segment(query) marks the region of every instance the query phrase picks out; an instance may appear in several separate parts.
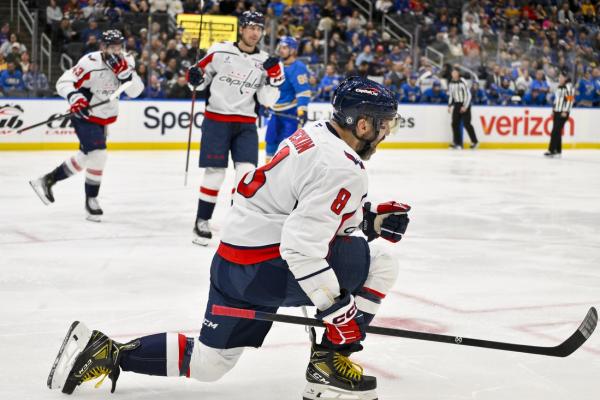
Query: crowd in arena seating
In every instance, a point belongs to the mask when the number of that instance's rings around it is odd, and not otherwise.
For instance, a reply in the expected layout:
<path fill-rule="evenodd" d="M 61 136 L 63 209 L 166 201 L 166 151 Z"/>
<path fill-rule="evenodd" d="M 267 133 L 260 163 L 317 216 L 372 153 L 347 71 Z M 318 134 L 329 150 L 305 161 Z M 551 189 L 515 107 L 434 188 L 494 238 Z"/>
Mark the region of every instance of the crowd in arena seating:
<path fill-rule="evenodd" d="M 311 72 L 310 81 L 315 101 L 329 101 L 334 88 L 345 76 L 360 75 L 380 81 L 396 93 L 401 103 L 447 103 L 446 89 L 452 66 L 459 66 L 470 81 L 474 104 L 501 105 L 550 105 L 560 70 L 567 72 L 577 87 L 577 107 L 600 106 L 600 0 L 494 0 L 373 0 L 373 17 L 370 21 L 346 0 L 293 0 L 250 1 L 206 0 L 202 11 L 206 14 L 237 15 L 248 9 L 262 11 L 267 15 L 265 45 L 275 44 L 278 36 L 291 35 L 300 43 L 298 57 L 309 65 Z M 185 82 L 185 71 L 199 56 L 196 39 L 187 44 L 182 41 L 182 31 L 169 28 L 169 20 L 181 13 L 199 13 L 200 2 L 193 0 L 51 0 L 36 2 L 45 6 L 44 21 L 57 49 L 71 56 L 75 62 L 81 55 L 98 49 L 100 33 L 108 26 L 120 28 L 125 34 L 127 51 L 135 54 L 137 70 L 146 84 L 144 98 L 189 98 L 191 94 Z M 6 23 L 0 33 L 0 83 L 4 95 L 19 90 L 42 92 L 49 89 L 47 79 L 30 60 L 27 51 Z M 414 34 L 412 39 L 402 33 L 397 37 L 381 30 L 381 20 L 384 16 L 395 21 Z M 271 38 L 271 26 L 276 34 Z"/>

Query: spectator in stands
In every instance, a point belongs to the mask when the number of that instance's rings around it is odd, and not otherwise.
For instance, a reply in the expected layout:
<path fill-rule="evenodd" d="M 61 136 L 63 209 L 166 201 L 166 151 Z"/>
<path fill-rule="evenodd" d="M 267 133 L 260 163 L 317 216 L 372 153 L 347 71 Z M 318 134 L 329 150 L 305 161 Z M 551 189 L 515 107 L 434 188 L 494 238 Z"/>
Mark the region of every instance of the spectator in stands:
<path fill-rule="evenodd" d="M 448 100 L 448 97 L 445 91 L 443 91 L 440 81 L 435 80 L 430 88 L 425 90 L 421 99 L 422 103 L 437 104 L 447 104 Z"/>
<path fill-rule="evenodd" d="M 400 103 L 416 103 L 420 102 L 421 96 L 421 89 L 416 83 L 418 76 L 414 73 L 410 75 L 408 82 L 403 84 L 401 88 L 401 94 Z"/>
<path fill-rule="evenodd" d="M 596 107 L 600 107 L 600 68 L 596 67 L 592 70 L 592 74 L 594 85 L 595 90 L 594 105 Z"/>
<path fill-rule="evenodd" d="M 104 10 L 105 12 L 104 0 L 87 0 L 87 6 L 82 9 L 82 19 L 86 20 L 93 19 L 98 20 L 104 18 Z"/>
<path fill-rule="evenodd" d="M 80 37 L 81 41 L 86 42 L 88 42 L 88 40 L 90 36 L 94 36 L 98 39 L 101 35 L 101 32 L 99 28 L 98 30 L 98 25 L 97 21 L 93 18 L 91 18 L 88 22 L 88 27 L 84 29 L 81 33 Z"/>
<path fill-rule="evenodd" d="M 25 89 L 22 74 L 19 70 L 17 70 L 14 62 L 7 62 L 7 69 L 0 73 L 0 87 L 5 95 L 10 95 L 10 91 L 20 91 Z"/>
<path fill-rule="evenodd" d="M 484 89 L 480 87 L 480 85 L 479 81 L 475 80 L 474 80 L 470 89 L 472 97 L 471 103 L 474 105 L 485 105 L 489 104 L 489 101 L 486 93 Z"/>
<path fill-rule="evenodd" d="M 18 50 L 18 54 L 27 50 L 25 46 L 22 44 L 18 42 L 18 38 L 16 34 L 12 32 L 9 36 L 9 40 L 4 42 L 0 47 L 0 53 L 2 53 L 6 58 L 9 54 L 13 53 L 13 46 L 17 46 Z"/>
<path fill-rule="evenodd" d="M 90 35 L 88 38 L 87 42 L 86 42 L 82 52 L 84 54 L 86 54 L 97 51 L 99 50 L 99 46 L 98 39 L 95 35 Z"/>
<path fill-rule="evenodd" d="M 18 66 L 21 56 L 22 51 L 21 53 L 22 46 L 21 48 L 20 44 L 15 42 L 16 43 L 12 43 L 11 48 L 12 51 L 6 55 L 6 58 L 7 62 L 13 62 Z"/>
<path fill-rule="evenodd" d="M 4 44 L 5 42 L 9 40 L 10 28 L 10 26 L 8 22 L 4 22 L 6 23 L 3 23 L 1 28 L 0 29 L 0 46 Z"/>
<path fill-rule="evenodd" d="M 267 11 L 267 15 L 272 16 L 278 17 L 278 18 L 282 16 L 286 6 L 281 0 L 273 0 L 269 3 Z"/>
<path fill-rule="evenodd" d="M 64 17 L 73 20 L 80 17 L 82 13 L 81 7 L 79 3 L 79 0 L 68 0 L 64 7 L 63 6 L 63 11 Z"/>
<path fill-rule="evenodd" d="M 29 70 L 23 76 L 23 80 L 25 87 L 29 92 L 31 97 L 43 97 L 51 94 L 51 92 L 49 87 L 48 80 L 44 73 L 39 71 L 37 64 L 31 63 Z"/>
<path fill-rule="evenodd" d="M 143 96 L 139 96 L 141 97 L 150 99 L 163 98 L 165 97 L 165 94 L 161 84 L 157 76 L 154 74 L 150 76 L 149 82 L 144 91 Z"/>
<path fill-rule="evenodd" d="M 515 95 L 515 91 L 511 87 L 512 82 L 510 80 L 508 76 L 504 76 L 501 85 L 498 89 L 499 100 L 499 104 L 504 105 L 508 105 L 512 104 L 512 99 Z"/>
<path fill-rule="evenodd" d="M 374 56 L 372 52 L 372 49 L 370 45 L 365 45 L 363 50 L 357 57 L 355 61 L 355 65 L 360 66 L 364 61 L 368 64 L 372 62 L 374 58 Z"/>
<path fill-rule="evenodd" d="M 325 75 L 322 78 L 319 84 L 318 89 L 318 97 L 319 101 L 329 102 L 334 91 L 337 87 L 343 78 L 337 74 L 336 67 L 335 65 L 330 63 L 326 67 Z"/>
<path fill-rule="evenodd" d="M 55 32 L 55 36 L 54 40 L 58 43 L 60 48 L 67 44 L 71 42 L 77 37 L 77 33 L 72 28 L 69 19 L 63 18 L 60 23 L 58 30 Z"/>
<path fill-rule="evenodd" d="M 58 5 L 56 0 L 50 0 L 50 1 L 46 9 L 46 20 L 47 24 L 51 26 L 54 30 L 58 26 L 63 18 L 63 14 L 61 9 Z"/>
<path fill-rule="evenodd" d="M 538 94 L 536 95 L 540 98 L 535 98 L 534 101 L 537 104 L 546 104 L 549 90 L 549 86 L 544 76 L 544 71 L 539 68 L 536 72 L 535 78 L 531 85 L 531 91 L 536 90 Z"/>
<path fill-rule="evenodd" d="M 595 101 L 595 86 L 592 77 L 590 69 L 587 69 L 584 74 L 584 76 L 580 78 L 577 86 L 576 99 L 576 105 L 579 107 L 592 107 Z"/>
<path fill-rule="evenodd" d="M 532 84 L 533 80 L 530 75 L 528 69 L 525 69 L 521 71 L 521 75 L 516 79 L 515 85 L 516 89 L 516 93 L 520 96 L 524 96 L 524 94 L 528 92 Z"/>
<path fill-rule="evenodd" d="M 161 13 L 165 13 L 167 12 L 168 4 L 167 0 L 149 0 L 150 8 L 150 12 L 153 13 L 157 13 L 155 12 Z"/>
<path fill-rule="evenodd" d="M 181 1 L 179 0 L 170 0 L 168 6 L 167 13 L 173 17 L 177 18 L 176 17 L 178 14 L 183 13 L 183 5 Z M 225 1 L 222 1 L 221 4 L 226 3 Z"/>
<path fill-rule="evenodd" d="M 121 8 L 117 7 L 114 0 L 109 0 L 106 4 L 103 15 L 105 20 L 106 20 L 111 24 L 116 24 L 120 23 L 122 17 L 123 11 Z"/>
<path fill-rule="evenodd" d="M 18 63 L 17 62 L 17 67 L 24 75 L 28 72 L 31 65 L 30 61 L 30 57 L 28 52 L 24 52 L 20 54 L 20 59 Z"/>
<path fill-rule="evenodd" d="M 191 98 L 191 91 L 188 86 L 186 77 L 183 75 L 179 75 L 176 80 L 176 82 L 170 90 L 167 96 L 168 98 L 177 99 L 186 99 Z"/>
<path fill-rule="evenodd" d="M 5 58 L 1 52 L 0 54 L 0 72 L 1 72 L 7 69 L 7 63 L 5 59 Z"/>

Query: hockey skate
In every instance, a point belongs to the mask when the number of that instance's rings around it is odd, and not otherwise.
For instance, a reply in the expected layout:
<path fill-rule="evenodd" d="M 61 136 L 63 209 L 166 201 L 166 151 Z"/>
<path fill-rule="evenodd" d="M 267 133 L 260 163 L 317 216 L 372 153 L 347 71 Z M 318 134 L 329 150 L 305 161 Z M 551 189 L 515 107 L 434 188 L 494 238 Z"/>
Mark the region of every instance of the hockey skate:
<path fill-rule="evenodd" d="M 71 326 L 64 340 L 48 377 L 47 384 L 50 389 L 62 389 L 62 393 L 72 394 L 76 387 L 84 382 L 98 378 L 102 379 L 94 386 L 98 388 L 107 376 L 112 381 L 111 392 L 114 392 L 120 372 L 119 362 L 123 352 L 135 349 L 140 345 L 138 340 L 123 344 L 115 342 L 102 333 L 95 330 L 90 332 L 88 328 L 79 321 L 75 321 Z"/>
<path fill-rule="evenodd" d="M 85 208 L 88 215 L 86 219 L 93 222 L 101 222 L 101 216 L 103 215 L 103 211 L 100 206 L 98 202 L 96 197 L 86 197 Z"/>
<path fill-rule="evenodd" d="M 208 221 L 200 219 L 198 219 L 193 229 L 194 237 L 192 241 L 195 244 L 203 246 L 207 246 L 212 238 L 212 233 Z"/>
<path fill-rule="evenodd" d="M 376 400 L 377 396 L 376 389 L 377 385 L 376 378 L 372 376 L 363 375 L 363 370 L 361 366 L 349 360 L 348 355 L 334 351 L 326 347 L 313 342 L 310 360 L 306 372 L 307 384 L 303 393 L 303 400 L 345 399 L 350 400 Z"/>
<path fill-rule="evenodd" d="M 29 181 L 29 183 L 35 192 L 44 204 L 47 205 L 55 201 L 53 196 L 52 187 L 55 183 L 55 182 L 50 174 L 47 174 L 37 179 Z"/>

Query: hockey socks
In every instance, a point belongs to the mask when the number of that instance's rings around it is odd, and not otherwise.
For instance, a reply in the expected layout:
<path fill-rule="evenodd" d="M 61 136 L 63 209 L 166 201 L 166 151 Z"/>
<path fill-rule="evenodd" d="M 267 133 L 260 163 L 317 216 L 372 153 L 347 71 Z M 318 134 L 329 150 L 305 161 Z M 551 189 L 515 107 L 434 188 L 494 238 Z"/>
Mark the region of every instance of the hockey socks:
<path fill-rule="evenodd" d="M 140 345 L 136 349 L 124 354 L 120 362 L 121 368 L 125 371 L 129 371 L 148 375 L 171 376 L 185 376 L 189 377 L 189 367 L 194 345 L 194 339 L 186 337 L 185 335 L 168 333 L 162 333 L 139 338 Z"/>
<path fill-rule="evenodd" d="M 216 203 L 214 202 L 209 202 L 199 198 L 198 202 L 197 215 L 197 220 L 201 219 L 207 221 L 211 219 L 215 208 Z"/>

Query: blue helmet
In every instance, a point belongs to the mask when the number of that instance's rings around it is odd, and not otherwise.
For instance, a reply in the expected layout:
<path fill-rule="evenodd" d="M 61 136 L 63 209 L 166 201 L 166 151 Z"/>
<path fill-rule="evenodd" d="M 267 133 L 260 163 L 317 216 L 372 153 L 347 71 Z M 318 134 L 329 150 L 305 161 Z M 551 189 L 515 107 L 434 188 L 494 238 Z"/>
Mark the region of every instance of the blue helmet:
<path fill-rule="evenodd" d="M 239 23 L 240 27 L 244 27 L 252 25 L 256 25 L 264 29 L 265 19 L 263 13 L 252 11 L 245 11 L 239 18 Z"/>
<path fill-rule="evenodd" d="M 394 94 L 379 83 L 357 76 L 346 78 L 336 89 L 333 95 L 332 104 L 334 109 L 333 120 L 343 128 L 351 130 L 356 137 L 364 143 L 363 149 L 356 152 L 364 159 L 368 159 L 381 139 L 379 135 L 383 122 L 387 120 L 396 123 L 398 115 L 398 103 Z M 356 131 L 357 122 L 361 118 L 371 119 L 376 136 L 370 140 L 358 137 Z"/>
<path fill-rule="evenodd" d="M 298 42 L 293 37 L 289 36 L 282 36 L 279 41 L 279 45 L 286 46 L 293 50 L 297 50 L 298 46 Z"/>

